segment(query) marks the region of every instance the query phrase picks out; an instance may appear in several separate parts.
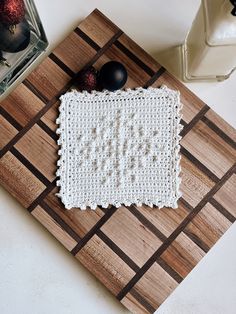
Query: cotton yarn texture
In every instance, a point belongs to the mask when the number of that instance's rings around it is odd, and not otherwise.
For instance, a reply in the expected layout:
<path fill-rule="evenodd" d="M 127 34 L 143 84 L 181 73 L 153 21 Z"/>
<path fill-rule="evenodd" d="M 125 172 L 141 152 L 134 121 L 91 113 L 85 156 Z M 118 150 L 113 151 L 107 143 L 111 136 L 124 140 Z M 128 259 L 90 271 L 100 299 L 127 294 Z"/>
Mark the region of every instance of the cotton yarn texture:
<path fill-rule="evenodd" d="M 163 86 L 159 88 L 138 88 L 134 90 L 120 90 L 113 92 L 104 91 L 100 92 L 94 91 L 90 93 L 86 92 L 71 91 L 61 97 L 60 113 L 57 121 L 59 138 L 58 143 L 60 147 L 57 173 L 58 179 L 57 184 L 60 188 L 58 195 L 67 209 L 74 207 L 82 209 L 90 208 L 95 210 L 98 205 L 106 208 L 110 205 L 118 207 L 122 205 L 130 206 L 131 204 L 164 207 L 177 207 L 177 201 L 181 194 L 179 190 L 180 180 L 179 176 L 180 170 L 179 142 L 181 138 L 179 134 L 182 128 L 180 123 L 181 117 L 180 111 L 181 107 L 179 92 Z"/>

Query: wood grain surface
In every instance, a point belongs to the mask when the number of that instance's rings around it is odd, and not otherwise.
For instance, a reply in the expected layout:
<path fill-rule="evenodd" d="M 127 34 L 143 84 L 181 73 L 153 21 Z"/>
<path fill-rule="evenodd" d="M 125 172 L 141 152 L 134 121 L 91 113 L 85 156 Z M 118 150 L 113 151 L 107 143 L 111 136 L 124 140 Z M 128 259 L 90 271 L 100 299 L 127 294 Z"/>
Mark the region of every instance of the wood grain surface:
<path fill-rule="evenodd" d="M 0 104 L 0 183 L 92 273 L 133 313 L 153 313 L 204 256 L 236 219 L 236 142 L 236 131 L 196 96 L 169 73 L 99 11 L 95 10 Z M 177 209 L 140 207 L 133 206 L 83 211 L 75 208 L 67 212 L 55 194 L 57 190 L 55 173 L 58 147 L 55 121 L 58 114 L 59 97 L 74 85 L 80 71 L 92 65 L 99 69 L 108 60 L 117 60 L 122 62 L 128 70 L 129 78 L 125 87 L 150 86 L 157 87 L 164 84 L 171 88 L 180 90 L 183 107 L 181 154 L 182 178 L 181 189 L 183 193 Z"/>

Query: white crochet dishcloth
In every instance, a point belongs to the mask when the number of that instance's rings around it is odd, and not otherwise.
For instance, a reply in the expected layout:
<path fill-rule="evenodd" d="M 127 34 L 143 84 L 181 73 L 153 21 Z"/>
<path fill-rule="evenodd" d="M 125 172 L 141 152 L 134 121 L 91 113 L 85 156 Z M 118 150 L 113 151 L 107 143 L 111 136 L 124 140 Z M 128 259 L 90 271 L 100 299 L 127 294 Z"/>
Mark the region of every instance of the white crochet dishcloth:
<path fill-rule="evenodd" d="M 134 203 L 138 206 L 145 204 L 151 206 L 155 205 L 159 207 L 177 207 L 177 201 L 181 194 L 179 190 L 180 178 L 179 179 L 180 166 L 179 143 L 180 137 L 179 133 L 182 128 L 180 110 L 180 93 L 163 86 L 159 88 L 138 88 L 134 90 L 119 90 L 115 92 L 105 91 L 101 92 L 93 91 L 92 93 L 73 91 L 67 93 L 61 97 L 60 114 L 57 120 L 58 127 L 57 132 L 60 136 L 58 142 L 60 146 L 57 175 L 61 178 L 56 182 L 60 189 L 58 194 L 67 209 L 74 207 L 85 209 L 89 207 L 94 209 L 99 205 L 106 208 L 109 204 L 118 207 L 122 204 L 129 206 Z"/>

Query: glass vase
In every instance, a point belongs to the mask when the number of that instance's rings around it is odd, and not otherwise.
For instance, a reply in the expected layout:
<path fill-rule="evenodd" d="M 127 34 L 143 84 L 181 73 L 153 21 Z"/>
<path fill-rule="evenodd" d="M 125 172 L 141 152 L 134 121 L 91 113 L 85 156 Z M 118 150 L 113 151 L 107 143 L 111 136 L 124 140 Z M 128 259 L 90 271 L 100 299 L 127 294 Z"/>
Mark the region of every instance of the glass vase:
<path fill-rule="evenodd" d="M 5 91 L 6 91 L 8 87 L 12 85 L 15 81 L 28 67 L 41 53 L 45 51 L 46 47 L 48 46 L 48 42 L 40 19 L 33 0 L 24 0 L 26 13 L 25 18 L 29 24 L 30 28 L 30 42 L 26 49 L 20 52 L 12 53 L 2 51 L 3 57 L 7 60 L 6 64 L 2 63 L 0 65 L 0 96 Z"/>

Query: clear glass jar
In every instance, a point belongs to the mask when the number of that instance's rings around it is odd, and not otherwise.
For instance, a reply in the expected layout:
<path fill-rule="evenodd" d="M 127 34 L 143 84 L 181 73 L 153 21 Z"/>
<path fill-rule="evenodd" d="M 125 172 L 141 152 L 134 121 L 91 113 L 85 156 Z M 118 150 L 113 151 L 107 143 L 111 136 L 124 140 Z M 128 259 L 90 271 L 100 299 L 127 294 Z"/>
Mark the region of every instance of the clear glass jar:
<path fill-rule="evenodd" d="M 227 79 L 236 68 L 236 22 L 235 9 L 233 5 L 234 1 L 226 0 L 203 0 L 189 32 L 182 47 L 183 65 L 183 77 L 185 81 L 200 81 L 204 80 L 213 81 L 221 81 Z"/>
<path fill-rule="evenodd" d="M 22 51 L 14 53 L 2 52 L 4 58 L 10 66 L 4 64 L 0 64 L 0 95 L 9 87 L 40 54 L 45 50 L 48 45 L 48 42 L 40 19 L 38 14 L 33 0 L 24 0 L 26 12 L 25 18 L 29 24 L 30 28 L 30 42 L 26 49 Z"/>

